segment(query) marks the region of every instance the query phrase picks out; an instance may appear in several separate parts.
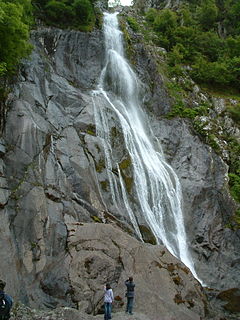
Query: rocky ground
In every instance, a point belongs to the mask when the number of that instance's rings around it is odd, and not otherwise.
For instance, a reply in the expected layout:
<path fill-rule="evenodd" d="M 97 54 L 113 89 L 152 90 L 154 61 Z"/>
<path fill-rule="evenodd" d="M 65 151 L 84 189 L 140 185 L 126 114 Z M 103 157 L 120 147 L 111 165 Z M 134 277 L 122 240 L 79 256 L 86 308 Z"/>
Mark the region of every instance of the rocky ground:
<path fill-rule="evenodd" d="M 33 310 L 21 305 L 15 311 L 10 320 L 67 320 L 97 320 L 104 319 L 104 314 L 94 316 L 83 313 L 75 309 L 67 308 L 60 308 L 54 311 L 49 312 L 39 311 Z M 132 315 L 129 315 L 124 312 L 117 312 L 112 314 L 112 319 L 119 320 L 150 320 L 146 314 L 136 312 Z M 162 317 L 157 320 L 165 320 Z"/>

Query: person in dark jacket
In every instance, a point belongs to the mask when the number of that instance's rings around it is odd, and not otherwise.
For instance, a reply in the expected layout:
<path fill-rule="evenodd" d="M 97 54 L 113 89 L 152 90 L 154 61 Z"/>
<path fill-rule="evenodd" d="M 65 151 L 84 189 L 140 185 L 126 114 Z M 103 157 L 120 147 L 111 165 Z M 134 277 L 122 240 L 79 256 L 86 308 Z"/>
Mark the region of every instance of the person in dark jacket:
<path fill-rule="evenodd" d="M 127 300 L 126 313 L 133 314 L 132 311 L 133 307 L 134 293 L 135 285 L 133 281 L 133 277 L 128 277 L 130 278 L 125 281 L 126 288 L 127 286 L 127 290 L 126 294 Z"/>
<path fill-rule="evenodd" d="M 6 285 L 5 281 L 1 280 L 0 281 L 0 320 L 8 320 L 10 317 L 10 310 L 13 304 L 13 300 L 11 296 L 10 296 L 4 292 L 4 289 Z"/>

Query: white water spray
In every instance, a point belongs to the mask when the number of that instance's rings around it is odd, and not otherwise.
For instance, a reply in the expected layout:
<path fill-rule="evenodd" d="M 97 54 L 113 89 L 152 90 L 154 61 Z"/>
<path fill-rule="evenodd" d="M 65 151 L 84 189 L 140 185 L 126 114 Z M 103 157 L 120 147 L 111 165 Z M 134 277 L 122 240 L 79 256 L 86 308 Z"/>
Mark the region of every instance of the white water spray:
<path fill-rule="evenodd" d="M 97 134 L 100 138 L 105 152 L 105 164 L 107 169 L 110 188 L 114 205 L 120 211 L 123 205 L 139 238 L 142 239 L 138 221 L 139 214 L 152 231 L 158 242 L 162 242 L 170 252 L 188 266 L 197 279 L 188 249 L 181 205 L 182 197 L 179 180 L 173 169 L 165 162 L 162 150 L 153 143 L 156 139 L 151 133 L 141 107 L 140 99 L 141 83 L 124 57 L 122 34 L 118 26 L 117 13 L 112 14 L 104 13 L 104 29 L 106 53 L 106 62 L 101 74 L 98 90 L 94 91 L 93 96 Z M 113 120 L 117 122 L 115 127 L 120 127 L 123 135 L 126 151 L 131 160 L 136 206 L 131 207 L 123 176 L 119 167 L 114 158 L 113 142 L 111 137 L 110 124 Z M 117 168 L 118 176 L 113 171 Z"/>

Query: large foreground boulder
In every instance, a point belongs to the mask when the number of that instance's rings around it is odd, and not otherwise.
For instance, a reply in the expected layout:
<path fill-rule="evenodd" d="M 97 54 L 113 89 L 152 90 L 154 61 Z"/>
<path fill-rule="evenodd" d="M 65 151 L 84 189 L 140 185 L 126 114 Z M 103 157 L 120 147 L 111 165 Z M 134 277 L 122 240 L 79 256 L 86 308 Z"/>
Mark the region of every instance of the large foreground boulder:
<path fill-rule="evenodd" d="M 91 223 L 81 224 L 72 222 L 66 222 L 68 230 L 69 270 L 69 277 L 72 288 L 72 298 L 78 304 L 78 308 L 84 312 L 96 314 L 101 313 L 103 293 L 103 287 L 106 282 L 110 283 L 113 289 L 115 297 L 114 307 L 115 311 L 124 311 L 124 299 L 125 287 L 124 282 L 130 275 L 133 276 L 136 284 L 136 294 L 135 298 L 134 311 L 145 314 L 151 320 L 164 319 L 168 320 L 173 319 L 184 320 L 191 319 L 196 320 L 206 317 L 206 310 L 207 302 L 200 285 L 193 277 L 188 268 L 173 256 L 161 245 L 156 246 L 140 242 L 117 227 L 109 224 Z"/>

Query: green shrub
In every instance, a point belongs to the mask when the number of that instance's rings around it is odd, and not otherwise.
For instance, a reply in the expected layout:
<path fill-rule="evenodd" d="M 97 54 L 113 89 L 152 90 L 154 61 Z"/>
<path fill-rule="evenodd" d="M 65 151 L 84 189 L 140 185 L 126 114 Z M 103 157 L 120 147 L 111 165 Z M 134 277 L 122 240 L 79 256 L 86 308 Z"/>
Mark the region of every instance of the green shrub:
<path fill-rule="evenodd" d="M 65 28 L 69 27 L 83 31 L 91 31 L 95 25 L 95 22 L 100 28 L 101 24 L 101 15 L 99 14 L 99 10 L 96 9 L 96 14 L 91 0 L 33 0 L 35 7 L 35 13 L 40 19 L 44 21 L 49 25 L 53 25 L 61 28 Z"/>
<path fill-rule="evenodd" d="M 133 31 L 138 32 L 139 30 L 139 25 L 135 18 L 128 16 L 127 19 L 127 21 Z"/>
<path fill-rule="evenodd" d="M 231 117 L 236 123 L 240 123 L 240 104 L 236 104 L 238 105 L 232 106 L 227 108 L 227 110 Z"/>
<path fill-rule="evenodd" d="M 169 36 L 170 36 L 172 31 L 177 27 L 177 14 L 169 9 L 164 9 L 157 14 L 153 22 L 153 24 L 155 31 L 163 33 L 168 35 Z"/>
<path fill-rule="evenodd" d="M 164 9 L 162 10 L 151 9 L 146 12 L 146 21 L 155 33 L 154 43 L 165 48 L 169 51 L 168 60 L 172 73 L 176 71 L 177 74 L 181 74 L 181 65 L 190 65 L 190 75 L 196 82 L 218 87 L 236 87 L 239 91 L 240 83 L 240 2 L 236 3 L 236 0 L 224 0 L 220 1 L 210 0 L 206 0 L 198 1 L 193 0 L 181 4 L 179 10 Z M 228 35 L 225 30 L 223 36 L 219 35 L 218 23 L 227 27 Z"/>
<path fill-rule="evenodd" d="M 46 4 L 45 9 L 47 21 L 57 26 L 62 26 L 71 25 L 74 18 L 74 12 L 71 6 L 70 6 L 63 2 L 55 0 L 51 0 Z"/>
<path fill-rule="evenodd" d="M 230 192 L 233 198 L 238 202 L 240 202 L 240 176 L 232 173 L 230 173 L 229 176 L 230 181 L 229 179 Z"/>
<path fill-rule="evenodd" d="M 95 20 L 94 12 L 93 7 L 90 1 L 88 0 L 75 0 L 73 4 L 73 6 L 75 17 L 75 21 L 81 25 L 88 25 L 92 24 Z"/>
<path fill-rule="evenodd" d="M 28 41 L 29 37 L 29 26 L 26 22 L 24 6 L 19 3 L 14 3 L 6 1 L 0 0 L 0 74 L 2 75 L 6 73 L 6 72 L 10 73 L 15 71 L 17 65 L 22 58 L 28 55 L 31 51 L 31 46 Z"/>
<path fill-rule="evenodd" d="M 158 13 L 158 11 L 156 9 L 152 8 L 150 8 L 146 13 L 146 20 L 151 23 L 153 23 Z"/>
<path fill-rule="evenodd" d="M 197 9 L 196 16 L 199 23 L 204 30 L 209 30 L 212 28 L 213 28 L 215 22 L 216 22 L 218 15 L 218 9 L 215 3 L 215 0 L 202 0 L 201 4 Z"/>

